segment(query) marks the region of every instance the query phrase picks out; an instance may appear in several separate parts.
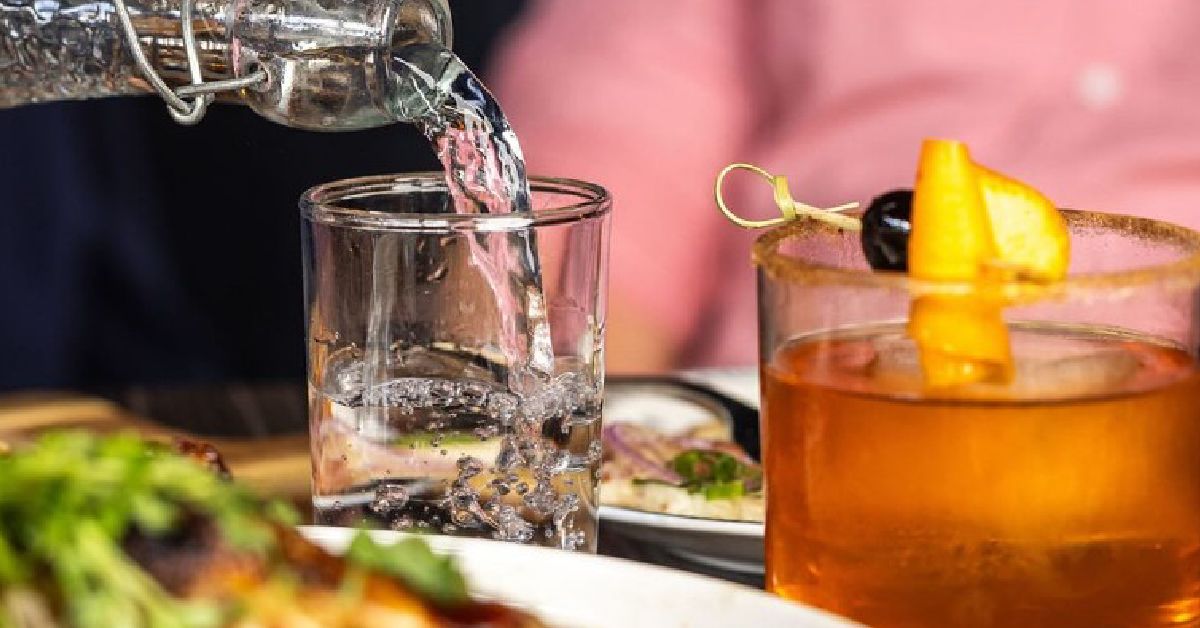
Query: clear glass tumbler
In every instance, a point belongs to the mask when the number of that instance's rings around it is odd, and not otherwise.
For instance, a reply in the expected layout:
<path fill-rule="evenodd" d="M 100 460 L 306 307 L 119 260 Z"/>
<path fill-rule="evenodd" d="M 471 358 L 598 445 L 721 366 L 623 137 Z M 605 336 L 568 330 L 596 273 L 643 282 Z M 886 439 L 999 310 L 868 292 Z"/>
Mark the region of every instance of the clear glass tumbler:
<path fill-rule="evenodd" d="M 869 271 L 857 235 L 814 222 L 781 228 L 761 236 L 754 251 L 759 270 L 767 515 L 767 588 L 878 627 L 1192 626 L 1200 622 L 1200 375 L 1197 367 L 1200 234 L 1164 223 L 1116 215 L 1065 211 L 1072 244 L 1071 275 L 1063 282 L 979 284 L 917 281 L 898 273 Z M 920 311 L 927 331 L 951 340 L 1007 336 L 1016 369 L 1011 382 L 930 387 L 923 378 L 920 353 L 907 333 Z"/>
<path fill-rule="evenodd" d="M 604 188 L 579 181 L 542 178 L 531 179 L 533 212 L 510 214 L 456 214 L 441 173 L 357 178 L 314 187 L 302 199 L 314 509 L 318 524 L 373 526 L 495 539 L 595 551 L 608 226 L 611 202 Z"/>

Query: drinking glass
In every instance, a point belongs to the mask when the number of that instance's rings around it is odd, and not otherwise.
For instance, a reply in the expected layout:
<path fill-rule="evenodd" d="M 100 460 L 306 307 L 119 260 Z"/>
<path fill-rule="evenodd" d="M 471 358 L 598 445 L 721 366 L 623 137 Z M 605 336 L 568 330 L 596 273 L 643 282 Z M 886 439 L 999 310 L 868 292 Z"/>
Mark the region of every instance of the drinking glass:
<path fill-rule="evenodd" d="M 332 525 L 360 525 L 497 539 L 595 551 L 607 248 L 610 200 L 604 188 L 577 180 L 531 178 L 533 212 L 476 214 L 456 213 L 441 172 L 358 178 L 316 186 L 301 198 L 315 521 Z"/>
<path fill-rule="evenodd" d="M 767 497 L 767 588 L 878 627 L 1191 626 L 1200 622 L 1200 377 L 1197 370 L 1200 234 L 1165 223 L 1119 215 L 1064 211 L 1071 235 L 1072 274 L 1054 285 L 1013 282 L 989 284 L 917 281 L 899 273 L 869 271 L 857 236 L 814 221 L 779 228 L 760 237 L 754 253 L 759 275 L 761 363 Z M 965 304 L 1001 303 L 1015 363 L 1012 383 L 933 388 L 924 385 L 917 348 L 905 332 L 912 306 L 923 298 Z"/>

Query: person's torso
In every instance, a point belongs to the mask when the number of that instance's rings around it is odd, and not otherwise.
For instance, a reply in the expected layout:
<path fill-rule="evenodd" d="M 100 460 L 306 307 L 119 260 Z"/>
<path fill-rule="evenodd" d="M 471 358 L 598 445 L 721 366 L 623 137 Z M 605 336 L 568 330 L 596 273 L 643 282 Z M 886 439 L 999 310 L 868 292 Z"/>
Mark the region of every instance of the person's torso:
<path fill-rule="evenodd" d="M 754 69 L 767 112 L 746 158 L 790 179 L 796 198 L 822 206 L 869 199 L 890 189 L 911 186 L 920 142 L 924 137 L 951 137 L 968 142 L 977 160 L 1034 184 L 1060 205 L 1156 217 L 1200 229 L 1200 141 L 1200 54 L 1200 5 L 1182 1 L 1132 3 L 1116 0 L 969 2 L 910 1 L 881 3 L 858 0 L 819 3 L 778 0 L 761 3 L 750 30 L 764 34 L 755 53 L 763 65 Z M 744 234 L 729 243 L 721 309 L 704 335 L 718 340 L 696 360 L 708 364 L 750 364 L 755 359 L 753 270 L 745 263 L 750 238 Z"/>

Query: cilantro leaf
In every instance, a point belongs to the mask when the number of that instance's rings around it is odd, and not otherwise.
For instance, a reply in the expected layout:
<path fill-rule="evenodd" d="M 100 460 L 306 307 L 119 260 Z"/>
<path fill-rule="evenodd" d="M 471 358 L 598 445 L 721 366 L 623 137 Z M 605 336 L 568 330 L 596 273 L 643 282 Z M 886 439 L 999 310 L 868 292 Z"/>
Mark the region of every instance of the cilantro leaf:
<path fill-rule="evenodd" d="M 760 467 L 747 464 L 733 456 L 723 452 L 693 449 L 679 454 L 667 464 L 683 479 L 683 486 L 689 493 L 702 494 L 707 500 L 728 499 L 736 498 L 760 489 L 762 482 L 762 472 Z"/>
<path fill-rule="evenodd" d="M 367 533 L 360 531 L 354 537 L 346 554 L 347 561 L 358 566 L 398 578 L 418 593 L 431 599 L 439 605 L 450 606 L 461 604 L 469 599 L 466 581 L 451 557 L 435 554 L 423 540 L 416 538 L 407 538 L 393 544 L 378 544 Z"/>

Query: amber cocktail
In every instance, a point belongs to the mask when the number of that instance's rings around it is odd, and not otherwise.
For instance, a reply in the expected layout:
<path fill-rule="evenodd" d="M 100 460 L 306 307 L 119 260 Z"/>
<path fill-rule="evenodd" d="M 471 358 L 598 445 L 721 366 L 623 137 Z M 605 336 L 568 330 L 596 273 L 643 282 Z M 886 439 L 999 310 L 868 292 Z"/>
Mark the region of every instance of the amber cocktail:
<path fill-rule="evenodd" d="M 760 270 L 764 397 L 764 450 L 768 492 L 767 581 L 769 590 L 881 627 L 1200 626 L 1200 378 L 1197 367 L 1197 288 L 1200 284 L 1200 234 L 1154 221 L 1066 211 L 1072 239 L 1072 277 L 1054 285 L 1011 283 L 989 287 L 991 298 L 1003 298 L 1015 368 L 1012 382 L 931 389 L 922 378 L 918 350 L 904 330 L 912 299 L 926 295 L 972 296 L 978 285 L 915 281 L 897 273 L 872 273 L 861 258 L 857 237 L 816 222 L 778 229 L 760 238 L 755 253 Z"/>

